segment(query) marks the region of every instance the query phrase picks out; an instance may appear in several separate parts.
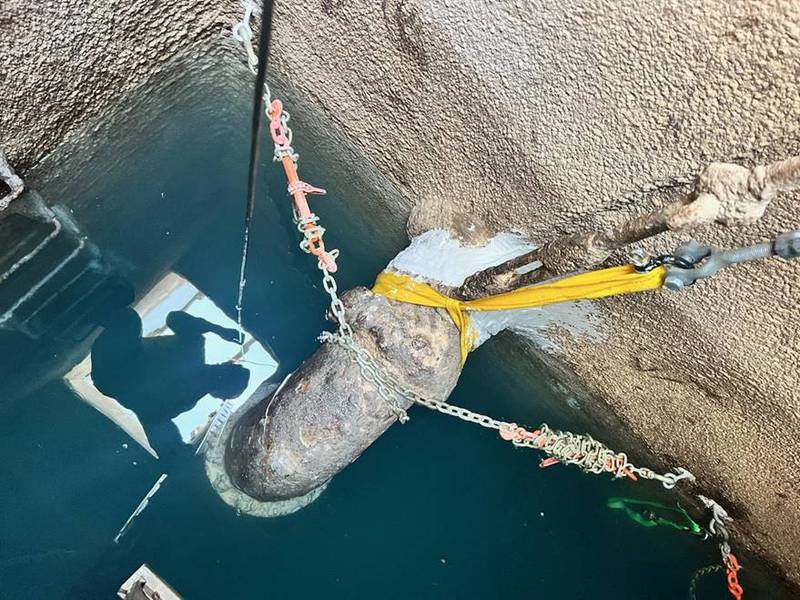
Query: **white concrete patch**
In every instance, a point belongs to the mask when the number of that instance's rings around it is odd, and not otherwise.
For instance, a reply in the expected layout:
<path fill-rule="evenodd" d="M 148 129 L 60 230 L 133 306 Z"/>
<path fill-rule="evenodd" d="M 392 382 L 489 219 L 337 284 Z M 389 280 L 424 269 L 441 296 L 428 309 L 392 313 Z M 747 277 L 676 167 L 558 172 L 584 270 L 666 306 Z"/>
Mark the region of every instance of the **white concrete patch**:
<path fill-rule="evenodd" d="M 498 234 L 482 247 L 464 247 L 446 231 L 441 229 L 428 231 L 412 239 L 411 244 L 390 262 L 389 268 L 411 274 L 426 280 L 438 282 L 448 286 L 460 286 L 469 275 L 484 269 L 497 265 L 523 253 L 533 250 L 536 246 L 521 235 L 506 232 Z"/>
<path fill-rule="evenodd" d="M 431 230 L 413 238 L 411 244 L 389 263 L 389 269 L 406 273 L 429 282 L 436 282 L 449 286 L 460 286 L 469 275 L 500 263 L 531 250 L 537 247 L 522 235 L 504 232 L 494 237 L 484 247 L 464 247 L 445 230 Z M 581 336 L 596 340 L 602 339 L 599 314 L 590 301 L 564 303 L 545 307 L 502 311 L 471 313 L 471 322 L 478 334 L 477 346 L 503 330 L 511 330 L 530 339 L 540 348 L 547 351 L 558 351 L 559 345 L 548 335 L 558 327 L 572 336 Z"/>

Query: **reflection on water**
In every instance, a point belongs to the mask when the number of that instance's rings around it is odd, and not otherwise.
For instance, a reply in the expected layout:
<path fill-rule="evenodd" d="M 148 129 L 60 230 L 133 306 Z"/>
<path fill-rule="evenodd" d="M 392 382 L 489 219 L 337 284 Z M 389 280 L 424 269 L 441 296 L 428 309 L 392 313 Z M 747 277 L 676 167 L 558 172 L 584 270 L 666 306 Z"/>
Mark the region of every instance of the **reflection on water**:
<path fill-rule="evenodd" d="M 167 273 L 137 303 L 133 303 L 134 290 L 124 280 L 117 283 L 117 293 L 108 298 L 100 323 L 102 330 L 93 343 L 90 354 L 66 374 L 65 380 L 76 393 L 110 418 L 148 450 L 152 448 L 163 459 L 186 443 L 199 444 L 212 419 L 226 403 L 227 413 L 249 397 L 257 386 L 277 370 L 277 363 L 261 342 L 245 331 L 242 345 L 238 344 L 238 331 L 233 320 L 185 278 L 175 273 Z"/>

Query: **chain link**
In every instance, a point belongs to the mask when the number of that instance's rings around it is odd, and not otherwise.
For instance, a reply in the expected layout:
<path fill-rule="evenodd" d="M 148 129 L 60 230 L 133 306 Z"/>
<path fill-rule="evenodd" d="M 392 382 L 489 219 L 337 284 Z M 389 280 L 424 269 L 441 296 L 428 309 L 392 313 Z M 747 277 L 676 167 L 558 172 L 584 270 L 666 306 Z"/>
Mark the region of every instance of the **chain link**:
<path fill-rule="evenodd" d="M 709 531 L 720 539 L 719 546 L 723 563 L 726 567 L 730 567 L 730 562 L 731 548 L 729 542 L 729 535 L 725 523 L 733 520 L 724 508 L 712 499 L 702 495 L 698 495 L 697 497 L 705 507 L 711 511 L 712 515 L 709 525 Z"/>
<path fill-rule="evenodd" d="M 544 423 L 535 431 L 518 439 L 513 440 L 514 445 L 534 448 L 542 451 L 562 463 L 576 466 L 588 473 L 599 474 L 606 472 L 613 474 L 615 478 L 622 477 L 633 472 L 634 466 L 629 462 L 626 453 L 616 453 L 600 442 L 587 435 L 581 435 L 551 429 Z"/>
<path fill-rule="evenodd" d="M 338 325 L 338 335 L 349 340 L 353 340 L 353 330 L 349 323 L 347 322 L 344 305 L 338 295 L 338 287 L 335 279 L 320 260 L 317 267 L 322 271 L 323 276 L 322 279 L 323 288 L 330 297 L 331 301 L 330 306 L 330 310 Z M 323 332 L 320 337 L 326 334 L 331 335 L 335 335 L 329 332 Z M 338 250 L 334 250 L 335 257 L 338 257 Z"/>
<path fill-rule="evenodd" d="M 632 263 L 635 267 L 635 270 L 640 273 L 646 273 L 651 271 L 660 266 L 675 266 L 682 269 L 692 269 L 696 264 L 681 257 L 669 254 L 665 254 L 657 256 L 649 256 L 643 250 L 637 249 L 629 255 Z"/>
<path fill-rule="evenodd" d="M 722 565 L 725 569 L 728 588 L 731 595 L 738 600 L 742 598 L 744 591 L 738 580 L 738 573 L 742 568 L 732 551 L 729 539 L 729 534 L 726 523 L 733 521 L 727 511 L 714 500 L 702 495 L 696 497 L 711 511 L 712 515 L 709 525 L 709 531 L 719 539 L 719 547 L 722 560 Z"/>
<path fill-rule="evenodd" d="M 293 132 L 291 128 L 288 124 L 291 118 L 290 113 L 283 108 L 280 118 L 280 122 L 288 141 L 285 145 L 275 145 L 273 160 L 275 162 L 280 162 L 284 156 L 290 157 L 293 162 L 297 163 L 299 160 L 299 156 L 291 145 L 293 138 Z M 272 116 L 268 110 L 268 115 L 271 120 Z"/>
<path fill-rule="evenodd" d="M 241 43 L 246 53 L 246 58 L 249 69 L 253 74 L 257 74 L 258 62 L 258 57 L 253 43 L 254 35 L 250 23 L 256 5 L 251 2 L 243 2 L 245 10 L 242 20 L 234 25 L 232 29 L 232 34 L 235 40 Z M 263 97 L 266 116 L 271 119 L 271 103 L 272 105 L 271 90 L 265 81 Z M 291 139 L 291 131 L 287 130 L 290 141 Z M 286 119 L 288 120 L 289 116 L 287 112 Z"/>
<path fill-rule="evenodd" d="M 294 221 L 297 228 L 303 237 L 299 245 L 305 253 L 312 254 L 312 243 L 323 239 L 326 229 L 318 224 L 320 218 L 313 212 L 306 218 L 299 218 L 295 213 Z M 331 250 L 329 253 L 334 260 L 338 257 L 338 250 Z"/>

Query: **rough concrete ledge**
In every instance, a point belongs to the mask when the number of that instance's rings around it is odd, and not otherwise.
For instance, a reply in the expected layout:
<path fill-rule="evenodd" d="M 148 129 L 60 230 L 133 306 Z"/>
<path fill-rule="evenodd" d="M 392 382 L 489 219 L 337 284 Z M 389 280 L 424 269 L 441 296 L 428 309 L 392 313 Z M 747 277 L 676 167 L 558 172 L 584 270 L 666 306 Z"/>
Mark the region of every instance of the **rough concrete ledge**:
<path fill-rule="evenodd" d="M 158 71 L 176 53 L 202 45 L 211 39 L 228 34 L 240 11 L 237 0 L 176 0 L 168 3 L 155 0 L 115 3 L 99 0 L 53 0 L 33 3 L 25 0 L 5 0 L 0 11 L 0 86 L 3 90 L 3 100 L 0 109 L 0 147 L 6 151 L 9 162 L 22 174 L 58 144 L 70 132 L 100 113 L 124 93 Z"/>

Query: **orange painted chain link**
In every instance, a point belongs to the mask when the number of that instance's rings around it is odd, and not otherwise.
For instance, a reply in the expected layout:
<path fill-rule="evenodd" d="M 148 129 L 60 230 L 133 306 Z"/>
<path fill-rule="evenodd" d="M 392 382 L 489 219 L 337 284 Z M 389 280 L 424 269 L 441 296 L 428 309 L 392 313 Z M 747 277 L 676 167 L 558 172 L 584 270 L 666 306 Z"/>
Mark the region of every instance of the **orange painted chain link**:
<path fill-rule="evenodd" d="M 512 423 L 506 428 L 501 428 L 499 432 L 500 437 L 506 441 L 517 442 L 526 440 L 532 442 L 541 449 L 544 450 L 548 440 L 542 434 L 542 430 L 538 429 L 531 432 L 522 427 Z M 616 465 L 614 459 L 612 458 L 605 464 L 609 470 L 616 470 L 617 467 L 623 467 L 622 472 L 625 476 L 634 481 L 638 480 L 637 475 L 623 465 Z M 551 456 L 540 461 L 539 468 L 546 468 L 562 462 L 557 458 Z M 579 455 L 573 458 L 579 459 L 583 457 Z"/>
<path fill-rule="evenodd" d="M 288 192 L 293 198 L 296 214 L 304 230 L 308 244 L 308 251 L 319 260 L 328 272 L 333 273 L 337 271 L 337 266 L 334 258 L 330 253 L 326 252 L 320 229 L 316 222 L 316 217 L 310 210 L 306 196 L 310 194 L 322 195 L 326 193 L 324 189 L 314 187 L 300 180 L 296 166 L 285 124 L 282 120 L 283 110 L 282 102 L 278 99 L 273 99 L 269 110 L 270 122 L 269 127 L 271 136 L 288 181 Z"/>
<path fill-rule="evenodd" d="M 742 568 L 734 554 L 730 553 L 726 556 L 725 567 L 726 565 L 727 583 L 728 589 L 732 597 L 738 600 L 742 599 L 744 591 L 738 580 L 738 571 Z"/>

